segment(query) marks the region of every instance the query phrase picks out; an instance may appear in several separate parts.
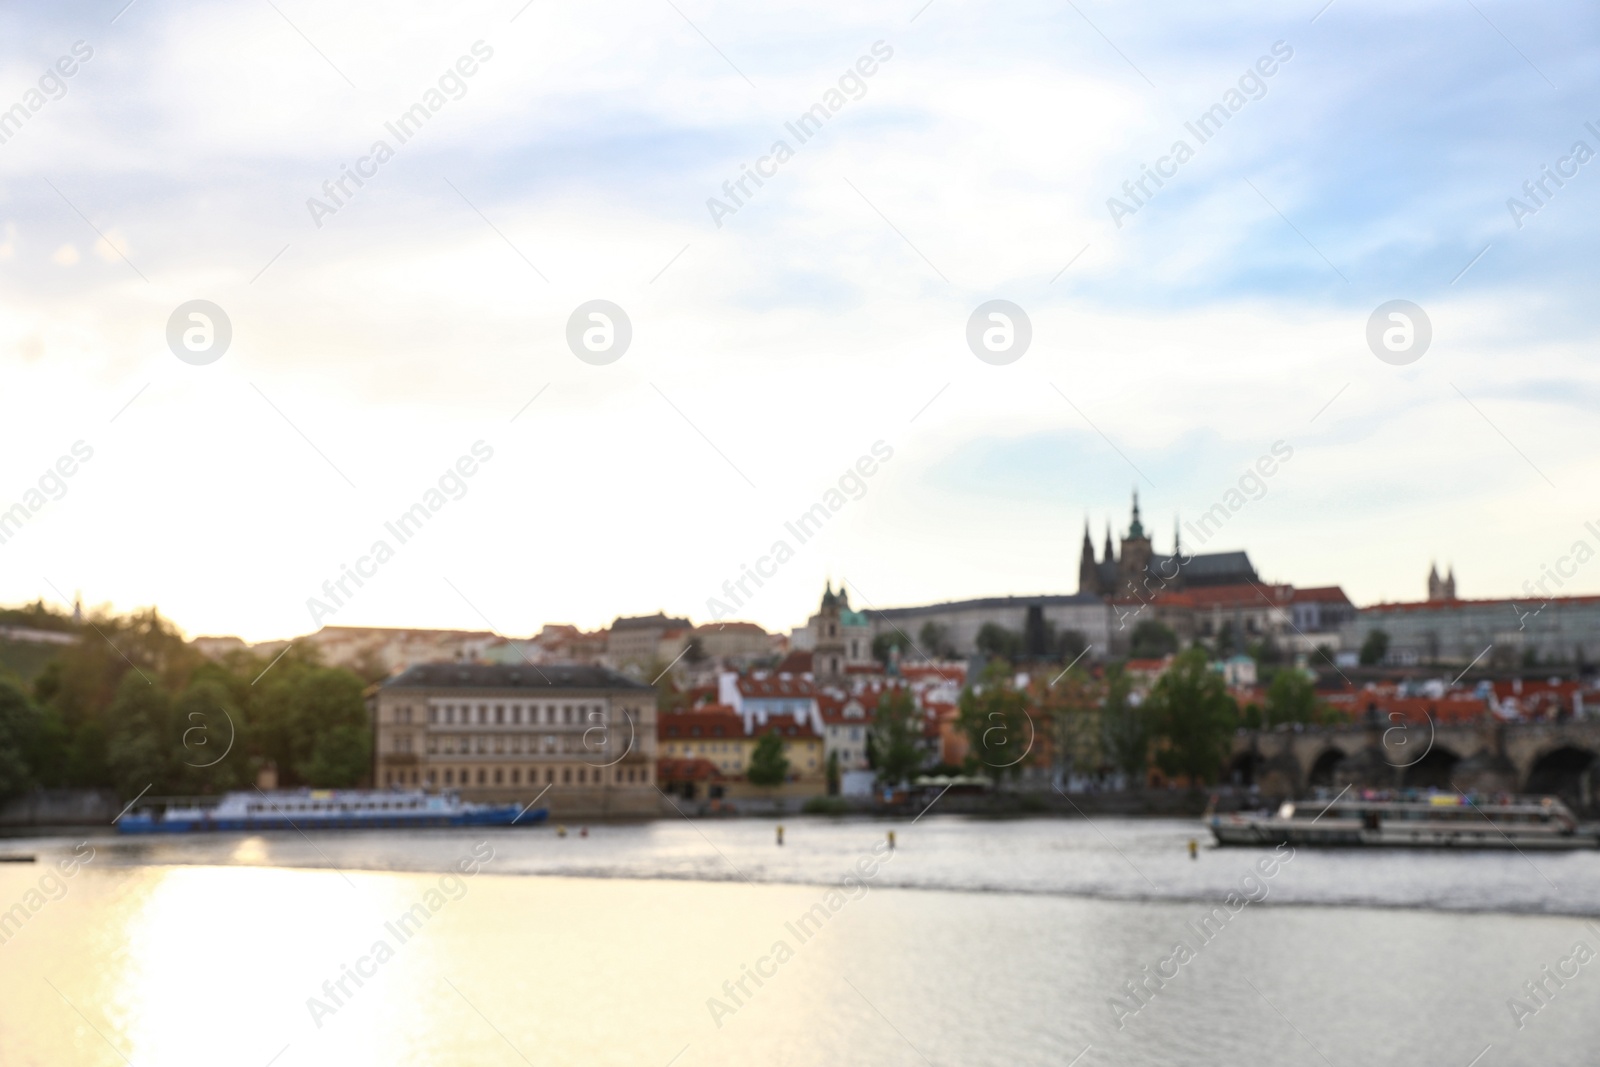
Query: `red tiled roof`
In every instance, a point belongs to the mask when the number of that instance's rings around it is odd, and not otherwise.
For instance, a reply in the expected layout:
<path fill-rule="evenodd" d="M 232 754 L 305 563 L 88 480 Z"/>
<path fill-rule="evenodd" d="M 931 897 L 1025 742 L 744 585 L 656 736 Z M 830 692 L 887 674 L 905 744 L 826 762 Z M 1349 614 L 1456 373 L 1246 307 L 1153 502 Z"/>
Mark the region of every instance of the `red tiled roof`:
<path fill-rule="evenodd" d="M 1326 587 L 1299 588 L 1293 589 L 1293 600 L 1298 601 L 1350 604 L 1347 596 L 1339 585 Z"/>
<path fill-rule="evenodd" d="M 966 664 L 939 665 L 935 664 L 909 664 L 901 663 L 900 672 L 905 678 L 913 680 L 929 677 L 936 677 L 946 681 L 961 682 L 966 678 Z"/>
<path fill-rule="evenodd" d="M 679 759 L 663 758 L 658 760 L 657 777 L 662 782 L 713 780 L 724 777 L 713 761 L 701 758 Z"/>
<path fill-rule="evenodd" d="M 1451 600 L 1381 603 L 1362 608 L 1362 612 L 1412 612 L 1480 606 L 1515 606 L 1530 607 L 1536 604 L 1563 606 L 1591 605 L 1600 603 L 1600 595 L 1538 598 Z"/>
<path fill-rule="evenodd" d="M 742 738 L 744 734 L 743 719 L 724 706 L 712 706 L 718 710 L 703 709 L 690 712 L 679 712 L 663 714 L 658 720 L 658 739 L 733 738 Z"/>
<path fill-rule="evenodd" d="M 784 672 L 773 674 L 766 674 L 762 677 L 748 676 L 738 679 L 739 690 L 743 695 L 751 697 L 784 697 L 809 698 L 815 695 L 815 689 L 811 680 Z"/>
<path fill-rule="evenodd" d="M 714 633 L 722 631 L 734 631 L 760 634 L 764 636 L 769 636 L 762 626 L 748 622 L 731 621 L 712 624 L 708 624 L 695 628 L 697 633 Z"/>
<path fill-rule="evenodd" d="M 766 726 L 758 725 L 754 726 L 752 736 L 758 738 L 775 731 L 785 740 L 799 740 L 816 739 L 820 736 L 809 723 L 804 722 L 797 724 L 792 720 L 786 719 L 781 722 L 769 720 Z"/>
<path fill-rule="evenodd" d="M 779 664 L 777 670 L 783 672 L 799 675 L 812 672 L 814 660 L 812 651 L 791 651 Z"/>
<path fill-rule="evenodd" d="M 1241 584 L 1189 589 L 1183 594 L 1190 598 L 1195 607 L 1203 608 L 1214 606 L 1234 605 L 1263 607 L 1288 603 L 1294 595 L 1294 588 L 1288 585 L 1259 583 Z"/>
<path fill-rule="evenodd" d="M 1432 719 L 1436 724 L 1475 721 L 1489 713 L 1485 700 L 1461 693 L 1448 693 L 1443 697 L 1399 697 L 1390 692 L 1361 690 L 1327 694 L 1323 699 L 1357 719 L 1365 715 L 1370 706 L 1375 706 L 1380 720 L 1386 724 L 1401 721 L 1419 723 Z"/>

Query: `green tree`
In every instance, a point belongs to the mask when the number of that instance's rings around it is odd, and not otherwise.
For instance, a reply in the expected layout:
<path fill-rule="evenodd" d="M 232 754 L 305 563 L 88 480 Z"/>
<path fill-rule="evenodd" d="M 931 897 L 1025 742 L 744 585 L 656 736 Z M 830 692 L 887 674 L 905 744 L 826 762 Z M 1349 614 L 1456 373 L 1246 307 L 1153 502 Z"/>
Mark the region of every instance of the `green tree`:
<path fill-rule="evenodd" d="M 1056 652 L 1060 661 L 1066 663 L 1076 662 L 1089 647 L 1089 642 L 1085 634 L 1079 630 L 1070 629 L 1059 632 L 1056 641 Z"/>
<path fill-rule="evenodd" d="M 36 781 L 26 756 L 30 744 L 39 727 L 40 714 L 21 690 L 7 681 L 0 680 L 0 801 L 5 801 L 26 791 Z"/>
<path fill-rule="evenodd" d="M 787 778 L 790 764 L 784 753 L 784 745 L 780 736 L 775 729 L 762 736 L 753 749 L 745 775 L 751 784 L 764 787 L 775 787 L 782 784 Z"/>
<path fill-rule="evenodd" d="M 1178 638 L 1170 628 L 1157 620 L 1145 620 L 1136 625 L 1131 636 L 1131 655 L 1135 658 L 1157 659 L 1176 652 L 1178 647 Z"/>
<path fill-rule="evenodd" d="M 355 771 L 360 752 L 370 762 L 370 726 L 360 678 L 347 670 L 325 667 L 303 660 L 291 665 L 287 657 L 261 681 L 248 713 L 252 753 L 277 766 L 281 784 L 327 787 L 359 784 L 365 773 Z"/>
<path fill-rule="evenodd" d="M 826 762 L 826 787 L 828 795 L 832 796 L 840 793 L 841 775 L 841 770 L 838 751 L 836 750 L 829 753 Z"/>
<path fill-rule="evenodd" d="M 900 639 L 898 634 L 880 633 L 873 638 L 871 646 L 871 653 L 874 659 L 887 666 L 891 659 L 891 650 L 900 646 Z"/>
<path fill-rule="evenodd" d="M 168 694 L 181 691 L 204 658 L 184 641 L 175 626 L 150 607 L 120 618 L 96 613 L 75 644 L 64 648 L 55 662 L 45 668 L 35 681 L 35 701 L 56 714 L 70 738 L 57 765 L 62 785 L 99 786 L 116 783 L 118 775 L 109 765 L 111 736 L 120 733 L 124 742 L 119 759 L 130 759 L 127 731 L 113 720 L 112 710 L 127 676 L 146 686 L 158 686 Z"/>
<path fill-rule="evenodd" d="M 1148 760 L 1150 741 L 1148 718 L 1143 708 L 1135 706 L 1130 701 L 1131 684 L 1121 664 L 1114 664 L 1107 669 L 1102 718 L 1107 755 L 1113 767 L 1128 777 L 1132 784 L 1142 784 Z"/>
<path fill-rule="evenodd" d="M 179 735 L 179 764 L 174 770 L 174 792 L 192 794 L 223 792 L 249 785 L 255 774 L 245 737 L 248 724 L 223 675 L 213 666 L 197 673 L 188 687 L 174 703 L 173 716 Z"/>
<path fill-rule="evenodd" d="M 1082 667 L 1072 667 L 1055 679 L 1042 674 L 1034 684 L 1032 694 L 1034 706 L 1053 728 L 1054 749 L 1058 767 L 1063 775 L 1094 775 L 1100 772 L 1106 761 L 1103 714 L 1098 686 Z"/>
<path fill-rule="evenodd" d="M 892 785 L 907 781 L 923 764 L 922 735 L 922 718 L 908 688 L 897 686 L 883 695 L 877 705 L 869 735 L 874 764 L 879 780 Z"/>
<path fill-rule="evenodd" d="M 174 723 L 172 700 L 165 688 L 131 671 L 124 675 L 107 715 L 106 761 L 111 785 L 123 795 L 130 797 L 146 789 L 158 795 L 180 792 L 174 786 L 175 772 L 181 745 Z"/>
<path fill-rule="evenodd" d="M 1268 689 L 1262 723 L 1268 727 L 1282 723 L 1311 723 L 1317 721 L 1317 706 L 1314 685 L 1304 673 L 1296 669 L 1285 669 L 1277 672 Z"/>
<path fill-rule="evenodd" d="M 1215 644 L 1217 656 L 1227 658 L 1238 651 L 1238 639 L 1232 620 L 1223 622 L 1217 633 Z"/>
<path fill-rule="evenodd" d="M 948 626 L 931 620 L 924 623 L 919 632 L 919 643 L 921 651 L 928 657 L 936 659 L 948 658 L 954 653 L 950 645 Z"/>
<path fill-rule="evenodd" d="M 1028 696 L 1014 687 L 1005 664 L 993 661 L 985 671 L 979 683 L 963 692 L 959 700 L 957 722 L 969 739 L 969 760 L 1002 784 L 1006 776 L 1019 774 L 1022 763 L 1032 750 L 1035 739 L 1033 720 L 1028 715 Z"/>
<path fill-rule="evenodd" d="M 1229 750 L 1231 736 L 1239 721 L 1238 711 L 1219 674 L 1211 670 L 1203 649 L 1192 649 L 1178 656 L 1155 683 L 1145 704 L 1155 741 L 1155 759 L 1158 767 L 1170 777 L 1187 777 L 1194 788 L 1214 780 Z"/>
<path fill-rule="evenodd" d="M 1022 644 L 1020 635 L 996 623 L 988 622 L 981 627 L 975 639 L 977 649 L 991 659 L 996 658 L 1014 662 L 1020 654 Z"/>
<path fill-rule="evenodd" d="M 1361 647 L 1359 654 L 1359 662 L 1363 665 L 1372 665 L 1381 664 L 1387 656 L 1390 640 L 1389 635 L 1381 629 L 1374 629 L 1368 633 Z"/>
<path fill-rule="evenodd" d="M 322 788 L 346 788 L 360 786 L 368 779 L 371 767 L 371 735 L 366 727 L 349 724 L 340 724 L 323 732 L 313 749 L 310 757 L 299 769 L 300 777 L 311 786 Z"/>

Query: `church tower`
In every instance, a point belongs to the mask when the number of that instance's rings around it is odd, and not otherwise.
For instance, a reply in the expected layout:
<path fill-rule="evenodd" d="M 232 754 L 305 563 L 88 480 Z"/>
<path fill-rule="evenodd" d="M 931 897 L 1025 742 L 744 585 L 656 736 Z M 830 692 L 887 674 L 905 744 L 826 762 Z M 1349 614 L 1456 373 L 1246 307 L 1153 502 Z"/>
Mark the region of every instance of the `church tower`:
<path fill-rule="evenodd" d="M 843 585 L 837 594 L 831 589 L 831 578 L 826 584 L 819 612 L 813 619 L 813 675 L 818 682 L 839 680 L 845 675 L 846 647 L 842 627 L 842 612 L 849 609 Z"/>
<path fill-rule="evenodd" d="M 1444 585 L 1437 572 L 1436 563 L 1431 562 L 1427 582 L 1427 599 L 1431 602 L 1446 599 L 1444 593 Z"/>
<path fill-rule="evenodd" d="M 1119 580 L 1119 593 L 1130 588 L 1137 589 L 1148 569 L 1153 551 L 1151 539 L 1147 536 L 1141 521 L 1136 487 L 1133 492 L 1131 521 L 1128 533 L 1122 540 L 1121 557 L 1118 570 Z"/>
<path fill-rule="evenodd" d="M 1086 517 L 1080 556 L 1078 583 L 1078 594 L 1100 594 L 1097 566 L 1094 549 L 1090 534 L 1089 521 Z"/>

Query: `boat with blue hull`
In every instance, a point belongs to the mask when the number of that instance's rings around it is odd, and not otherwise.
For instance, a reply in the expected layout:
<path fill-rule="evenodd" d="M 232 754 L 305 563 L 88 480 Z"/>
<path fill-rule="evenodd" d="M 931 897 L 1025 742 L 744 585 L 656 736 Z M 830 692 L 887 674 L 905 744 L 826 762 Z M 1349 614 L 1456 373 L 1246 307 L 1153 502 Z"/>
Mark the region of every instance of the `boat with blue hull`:
<path fill-rule="evenodd" d="M 405 828 L 534 825 L 547 820 L 548 808 L 525 809 L 515 804 L 495 805 L 465 803 L 454 793 L 428 793 L 420 791 L 300 790 L 296 791 L 232 792 L 217 798 L 164 798 L 147 800 L 122 815 L 116 823 L 119 833 L 134 834 L 284 830 Z"/>

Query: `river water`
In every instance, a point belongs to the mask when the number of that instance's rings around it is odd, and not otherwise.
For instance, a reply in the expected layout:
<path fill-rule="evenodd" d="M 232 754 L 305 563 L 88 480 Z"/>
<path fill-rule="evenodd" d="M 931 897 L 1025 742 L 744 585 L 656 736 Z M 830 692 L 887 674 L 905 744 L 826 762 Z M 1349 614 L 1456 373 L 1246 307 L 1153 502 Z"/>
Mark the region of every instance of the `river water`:
<path fill-rule="evenodd" d="M 605 825 L 559 838 L 553 829 L 241 835 L 162 839 L 57 837 L 0 841 L 0 852 L 36 852 L 39 863 L 0 865 L 0 1065 L 410 1065 L 625 1064 L 658 1067 L 872 1064 L 904 1065 L 1293 1064 L 1595 1064 L 1600 1051 L 1600 929 L 1600 854 L 1279 851 L 1212 848 L 1195 822 L 1111 819 L 991 821 L 929 814 L 916 823 L 790 818 L 781 848 L 770 823 L 747 820 Z"/>

